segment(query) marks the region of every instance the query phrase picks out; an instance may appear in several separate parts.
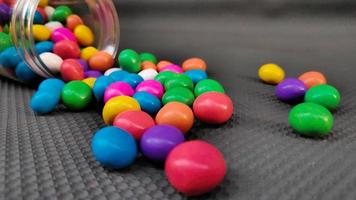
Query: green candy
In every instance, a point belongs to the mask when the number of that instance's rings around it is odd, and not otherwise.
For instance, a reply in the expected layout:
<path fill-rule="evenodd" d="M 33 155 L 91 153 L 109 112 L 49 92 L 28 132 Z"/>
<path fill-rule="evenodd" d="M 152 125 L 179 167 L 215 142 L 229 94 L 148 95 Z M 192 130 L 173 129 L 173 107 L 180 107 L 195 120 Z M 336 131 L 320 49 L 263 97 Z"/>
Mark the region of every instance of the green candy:
<path fill-rule="evenodd" d="M 90 103 L 92 99 L 92 96 L 91 89 L 88 85 L 81 81 L 73 81 L 68 83 L 64 86 L 62 90 L 61 97 L 63 102 L 66 107 L 72 110 L 82 110 L 87 107 Z"/>
<path fill-rule="evenodd" d="M 175 76 L 176 74 L 170 71 L 163 71 L 165 72 L 160 72 L 155 78 L 155 80 L 159 81 L 162 85 L 164 85 L 166 81 L 167 80 L 168 80 Z"/>
<path fill-rule="evenodd" d="M 209 92 L 216 92 L 225 93 L 225 91 L 222 85 L 218 82 L 214 80 L 210 79 L 204 79 L 206 80 L 199 81 L 195 87 L 194 92 L 196 97 L 197 97 L 204 93 Z"/>
<path fill-rule="evenodd" d="M 157 64 L 157 62 L 158 62 L 156 57 L 152 53 L 144 52 L 145 53 L 141 53 L 140 56 L 139 54 L 141 62 L 149 61 L 155 64 Z"/>
<path fill-rule="evenodd" d="M 12 44 L 11 37 L 7 34 L 3 32 L 0 32 L 0 52 L 1 52 L 8 48 L 12 46 Z"/>
<path fill-rule="evenodd" d="M 176 87 L 167 91 L 162 98 L 163 105 L 164 104 L 166 104 L 170 102 L 180 102 L 185 104 L 191 107 L 195 99 L 195 97 L 192 91 L 186 88 L 182 87 Z"/>
<path fill-rule="evenodd" d="M 303 103 L 296 106 L 290 111 L 289 116 L 289 123 L 292 128 L 298 133 L 302 135 L 309 136 L 324 136 L 328 134 L 331 130 L 333 126 L 333 117 L 329 110 L 322 106 L 318 104 L 312 103 Z"/>
<path fill-rule="evenodd" d="M 58 6 L 55 10 L 51 18 L 52 21 L 56 21 L 65 22 L 68 16 L 70 16 L 72 14 L 72 10 L 67 6 Z"/>
<path fill-rule="evenodd" d="M 119 64 L 121 67 L 123 69 L 131 73 L 136 73 L 140 71 L 141 69 L 141 63 L 140 56 L 134 50 L 130 49 L 128 49 L 121 51 L 121 53 L 119 55 Z"/>
<path fill-rule="evenodd" d="M 339 106 L 340 102 L 340 94 L 338 90 L 332 86 L 327 84 L 321 84 L 323 85 L 318 85 L 313 87 L 308 90 L 305 96 L 305 102 L 309 102 L 319 104 L 329 109 L 330 110 L 334 110 Z"/>
<path fill-rule="evenodd" d="M 3 26 L 3 32 L 7 34 L 9 34 L 9 25 L 7 24 Z"/>
<path fill-rule="evenodd" d="M 186 88 L 190 90 L 192 90 L 194 89 L 194 85 L 192 79 L 191 81 L 190 77 L 184 74 L 175 74 L 174 76 L 169 79 L 166 80 L 164 84 L 165 88 L 166 92 L 167 91 L 173 88 L 178 87 L 182 87 Z"/>

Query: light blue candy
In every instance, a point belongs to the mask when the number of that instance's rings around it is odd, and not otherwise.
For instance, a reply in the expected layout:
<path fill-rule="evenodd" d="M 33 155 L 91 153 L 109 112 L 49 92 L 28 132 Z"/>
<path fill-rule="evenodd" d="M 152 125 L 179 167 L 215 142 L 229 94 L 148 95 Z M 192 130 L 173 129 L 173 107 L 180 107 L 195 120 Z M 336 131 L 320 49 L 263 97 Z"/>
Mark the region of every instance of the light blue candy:
<path fill-rule="evenodd" d="M 95 97 L 98 102 L 102 102 L 103 100 L 104 94 L 107 87 L 115 81 L 110 77 L 108 76 L 99 76 L 101 77 L 97 78 L 94 84 L 93 88 L 93 92 Z"/>
<path fill-rule="evenodd" d="M 161 109 L 162 105 L 160 100 L 155 96 L 147 92 L 136 92 L 138 93 L 134 94 L 133 98 L 137 100 L 140 105 L 141 109 L 146 112 L 152 115 L 154 115 Z"/>
<path fill-rule="evenodd" d="M 127 83 L 134 89 L 136 88 L 138 84 L 144 81 L 144 79 L 140 76 L 138 74 L 132 73 L 127 75 L 122 79 L 122 81 Z"/>
<path fill-rule="evenodd" d="M 206 72 L 207 71 L 196 69 L 192 70 L 190 70 L 185 72 L 186 75 L 190 77 L 191 80 L 192 78 L 193 83 L 196 84 L 200 81 L 208 78 L 208 76 Z"/>
<path fill-rule="evenodd" d="M 44 90 L 52 91 L 61 92 L 65 84 L 62 80 L 55 78 L 50 78 L 41 82 L 41 83 L 38 88 L 39 91 Z"/>
<path fill-rule="evenodd" d="M 43 24 L 44 23 L 44 19 L 40 12 L 38 11 L 36 11 L 35 14 L 33 23 L 36 24 Z"/>
<path fill-rule="evenodd" d="M 39 78 L 39 76 L 31 70 L 29 66 L 24 62 L 22 60 L 16 67 L 15 73 L 17 78 L 21 80 L 21 81 L 28 82 L 32 81 L 38 78 Z"/>
<path fill-rule="evenodd" d="M 37 52 L 37 54 L 41 54 L 47 52 L 52 52 L 54 47 L 54 43 L 50 41 L 45 41 L 41 42 L 38 42 L 35 46 L 35 48 Z"/>
<path fill-rule="evenodd" d="M 92 140 L 91 148 L 95 159 L 103 165 L 115 169 L 121 169 L 132 165 L 138 153 L 137 146 L 136 142 L 132 135 L 125 131 L 116 127 L 110 126 L 100 130 L 96 132 Z"/>
<path fill-rule="evenodd" d="M 32 97 L 30 102 L 30 106 L 33 111 L 40 114 L 46 114 L 51 112 L 54 111 L 60 100 L 60 93 L 55 91 L 45 90 L 39 90 L 41 91 L 37 91 Z"/>
<path fill-rule="evenodd" d="M 128 72 L 124 70 L 118 70 L 120 71 L 116 71 L 110 74 L 109 77 L 111 77 L 115 82 L 122 81 L 125 77 L 125 76 L 129 75 L 129 72 Z"/>
<path fill-rule="evenodd" d="M 15 68 L 21 61 L 21 59 L 15 47 L 10 47 L 3 51 L 0 55 L 0 63 L 3 67 L 8 68 Z"/>

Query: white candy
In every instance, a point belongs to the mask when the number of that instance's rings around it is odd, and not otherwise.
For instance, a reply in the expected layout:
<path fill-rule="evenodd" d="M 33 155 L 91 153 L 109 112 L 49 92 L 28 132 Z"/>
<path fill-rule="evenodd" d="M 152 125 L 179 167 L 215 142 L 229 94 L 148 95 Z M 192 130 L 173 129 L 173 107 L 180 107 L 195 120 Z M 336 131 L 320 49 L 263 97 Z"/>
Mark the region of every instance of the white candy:
<path fill-rule="evenodd" d="M 46 52 L 39 55 L 43 63 L 48 67 L 50 71 L 54 73 L 58 73 L 63 62 L 63 59 L 57 55 L 53 53 L 47 52 Z"/>
<path fill-rule="evenodd" d="M 54 8 L 50 6 L 46 6 L 44 9 L 46 14 L 48 17 L 48 19 L 50 19 L 55 11 L 55 8 Z"/>
<path fill-rule="evenodd" d="M 158 72 L 156 70 L 152 69 L 144 69 L 146 70 L 142 70 L 138 75 L 142 77 L 145 80 L 154 80 L 154 79 L 158 74 Z"/>
<path fill-rule="evenodd" d="M 52 31 L 56 30 L 57 28 L 61 28 L 65 26 L 61 25 L 63 24 L 57 21 L 51 21 L 53 22 L 49 22 L 45 24 L 46 27 Z"/>
<path fill-rule="evenodd" d="M 116 71 L 119 71 L 123 69 L 120 68 L 111 68 L 107 70 L 106 70 L 104 74 L 106 76 L 108 76 L 112 73 Z"/>

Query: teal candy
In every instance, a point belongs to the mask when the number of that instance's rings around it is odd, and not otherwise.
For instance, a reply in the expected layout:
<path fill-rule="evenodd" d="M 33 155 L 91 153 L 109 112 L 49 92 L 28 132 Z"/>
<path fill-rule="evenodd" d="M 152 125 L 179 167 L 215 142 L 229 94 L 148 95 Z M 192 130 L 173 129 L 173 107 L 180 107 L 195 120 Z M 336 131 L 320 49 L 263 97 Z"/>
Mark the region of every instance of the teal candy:
<path fill-rule="evenodd" d="M 15 47 L 12 47 L 8 48 L 0 54 L 0 63 L 3 67 L 8 68 L 15 68 L 21 61 L 21 59 Z"/>
<path fill-rule="evenodd" d="M 31 70 L 29 66 L 24 62 L 20 62 L 17 66 L 15 72 L 16 77 L 20 80 L 25 82 L 29 82 L 33 81 L 38 78 L 39 78 L 39 76 Z"/>
<path fill-rule="evenodd" d="M 32 97 L 30 102 L 30 106 L 33 111 L 40 114 L 46 114 L 51 112 L 54 111 L 60 100 L 60 93 L 51 91 L 49 90 L 39 90 L 41 91 L 37 91 Z"/>

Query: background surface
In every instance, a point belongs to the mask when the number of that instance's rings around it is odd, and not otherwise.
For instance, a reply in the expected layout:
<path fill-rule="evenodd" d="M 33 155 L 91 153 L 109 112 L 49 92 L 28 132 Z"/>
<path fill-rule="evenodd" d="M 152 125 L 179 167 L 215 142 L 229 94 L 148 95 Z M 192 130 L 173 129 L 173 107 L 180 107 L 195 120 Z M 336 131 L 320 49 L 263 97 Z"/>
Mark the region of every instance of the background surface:
<path fill-rule="evenodd" d="M 233 119 L 225 125 L 219 127 L 196 125 L 189 137 L 204 139 L 215 145 L 224 153 L 228 166 L 228 173 L 222 185 L 211 193 L 199 199 L 269 199 L 273 200 L 328 199 L 356 199 L 356 92 L 355 88 L 356 34 L 355 1 L 330 1 L 279 1 L 275 0 L 256 1 L 201 0 L 191 1 L 152 0 L 148 1 L 129 0 L 117 2 L 121 21 L 121 47 L 153 52 L 161 59 L 167 59 L 180 63 L 186 58 L 197 56 L 204 58 L 208 63 L 210 77 L 221 81 L 234 101 L 236 107 Z M 48 116 L 38 116 L 29 110 L 28 103 L 34 90 L 5 79 L 0 79 L 0 199 L 186 199 L 180 194 L 175 192 L 166 181 L 163 170 L 140 157 L 132 168 L 122 171 L 108 171 L 98 164 L 91 155 L 90 144 L 93 133 L 103 126 L 99 108 L 79 113 L 72 113 L 62 109 Z M 257 70 L 260 64 L 274 62 L 284 67 L 289 77 L 294 77 L 308 70 L 320 70 L 328 77 L 329 83 L 337 87 L 342 95 L 342 106 L 334 113 L 335 126 L 330 136 L 324 139 L 311 139 L 298 136 L 288 127 L 287 118 L 291 106 L 277 101 L 274 95 L 274 87 L 260 83 L 257 78 Z"/>

